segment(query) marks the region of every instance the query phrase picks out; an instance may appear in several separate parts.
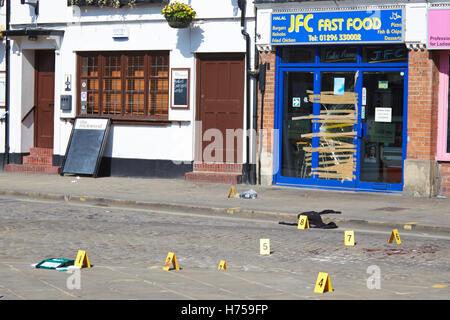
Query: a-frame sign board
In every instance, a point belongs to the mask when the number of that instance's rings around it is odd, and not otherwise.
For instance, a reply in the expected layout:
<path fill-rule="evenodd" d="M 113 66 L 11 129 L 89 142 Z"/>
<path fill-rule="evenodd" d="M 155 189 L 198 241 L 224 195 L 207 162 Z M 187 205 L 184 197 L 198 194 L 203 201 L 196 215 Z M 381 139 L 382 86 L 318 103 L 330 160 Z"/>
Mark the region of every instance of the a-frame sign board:
<path fill-rule="evenodd" d="M 110 128 L 111 119 L 103 118 L 76 118 L 73 127 L 71 135 L 66 152 L 61 172 L 61 176 L 67 173 L 71 174 L 90 175 L 97 178 L 100 163 L 102 159 Z"/>

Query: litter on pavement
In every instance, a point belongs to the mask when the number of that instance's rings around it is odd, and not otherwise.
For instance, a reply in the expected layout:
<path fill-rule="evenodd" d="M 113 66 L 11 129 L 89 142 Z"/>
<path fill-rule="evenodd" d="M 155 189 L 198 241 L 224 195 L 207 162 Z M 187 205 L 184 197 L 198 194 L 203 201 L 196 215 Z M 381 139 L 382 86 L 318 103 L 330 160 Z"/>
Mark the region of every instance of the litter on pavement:
<path fill-rule="evenodd" d="M 241 194 L 239 194 L 239 198 L 250 199 L 256 199 L 257 197 L 257 192 L 255 190 L 251 189 Z"/>

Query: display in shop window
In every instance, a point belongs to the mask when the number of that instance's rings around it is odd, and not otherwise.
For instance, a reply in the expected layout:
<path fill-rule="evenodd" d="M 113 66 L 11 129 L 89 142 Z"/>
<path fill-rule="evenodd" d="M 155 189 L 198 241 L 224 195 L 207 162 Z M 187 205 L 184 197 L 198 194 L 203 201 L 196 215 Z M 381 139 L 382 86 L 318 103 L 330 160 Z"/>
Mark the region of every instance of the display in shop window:
<path fill-rule="evenodd" d="M 365 164 L 366 163 L 378 163 L 377 149 L 378 145 L 376 143 L 372 143 L 370 144 L 366 144 L 366 151 L 364 159 Z"/>
<path fill-rule="evenodd" d="M 408 52 L 404 44 L 399 46 L 391 46 L 387 47 L 377 46 L 368 46 L 363 48 L 362 61 L 364 63 L 392 63 L 407 62 Z"/>

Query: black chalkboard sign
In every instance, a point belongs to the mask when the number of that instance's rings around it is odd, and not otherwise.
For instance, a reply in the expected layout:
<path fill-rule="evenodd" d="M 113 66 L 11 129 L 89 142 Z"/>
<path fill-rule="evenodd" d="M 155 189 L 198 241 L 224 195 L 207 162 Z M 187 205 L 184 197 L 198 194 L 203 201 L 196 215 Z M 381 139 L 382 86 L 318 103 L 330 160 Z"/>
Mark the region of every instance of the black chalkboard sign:
<path fill-rule="evenodd" d="M 178 108 L 185 109 L 189 108 L 189 93 L 190 69 L 182 68 L 173 68 L 171 75 L 172 82 L 171 91 L 172 89 L 171 96 L 171 108 Z"/>
<path fill-rule="evenodd" d="M 185 106 L 188 104 L 188 79 L 175 79 L 174 82 L 174 89 L 173 87 L 174 93 L 174 105 Z"/>
<path fill-rule="evenodd" d="M 110 119 L 88 118 L 76 118 L 74 124 L 61 171 L 61 176 L 66 173 L 97 176 L 99 165 L 103 155 L 110 127 Z"/>

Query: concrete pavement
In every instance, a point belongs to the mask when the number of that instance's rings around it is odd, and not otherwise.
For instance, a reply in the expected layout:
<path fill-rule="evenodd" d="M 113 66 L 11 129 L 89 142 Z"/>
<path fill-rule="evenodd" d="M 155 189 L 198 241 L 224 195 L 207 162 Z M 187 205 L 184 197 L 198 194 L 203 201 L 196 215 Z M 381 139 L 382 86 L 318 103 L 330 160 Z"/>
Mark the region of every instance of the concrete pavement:
<path fill-rule="evenodd" d="M 325 222 L 347 222 L 403 228 L 405 224 L 413 222 L 413 228 L 422 230 L 450 232 L 450 198 L 420 198 L 397 194 L 305 189 L 296 187 L 235 185 L 238 195 L 253 188 L 258 194 L 257 199 L 227 198 L 231 186 L 222 184 L 196 183 L 173 179 L 156 179 L 109 177 L 94 178 L 88 177 L 28 174 L 0 172 L 0 195 L 11 195 L 51 199 L 64 199 L 68 201 L 82 201 L 121 206 L 138 206 L 154 209 L 203 211 L 252 216 L 274 216 L 283 221 L 295 222 L 298 213 L 306 211 L 319 211 L 331 209 L 342 213 L 321 216 Z"/>

